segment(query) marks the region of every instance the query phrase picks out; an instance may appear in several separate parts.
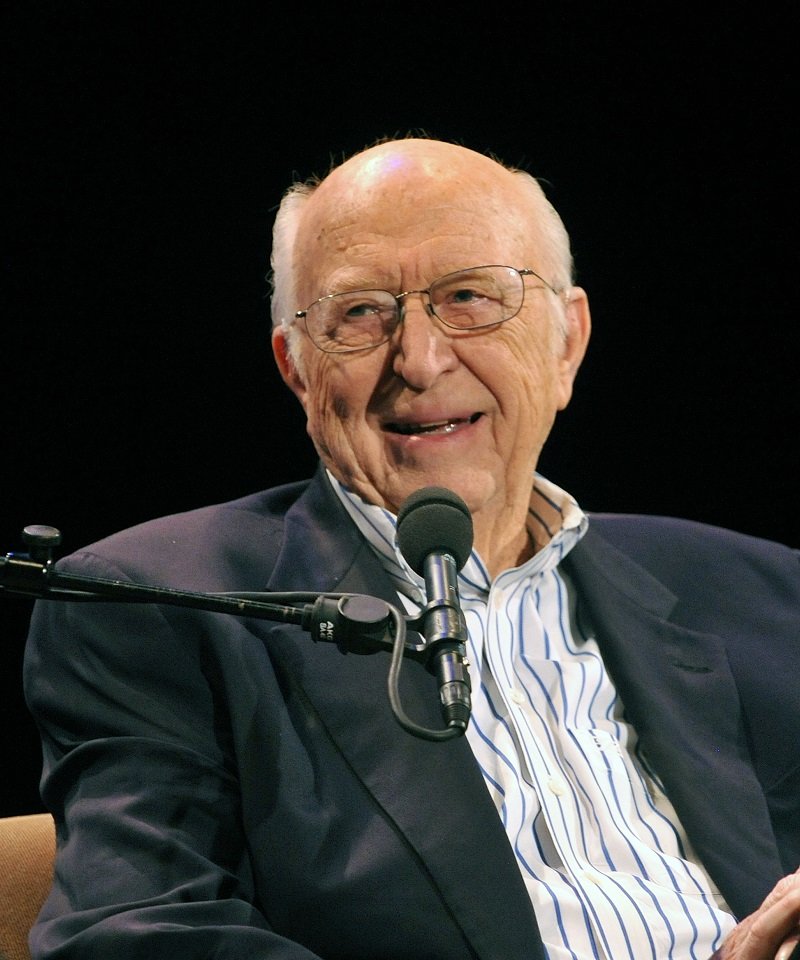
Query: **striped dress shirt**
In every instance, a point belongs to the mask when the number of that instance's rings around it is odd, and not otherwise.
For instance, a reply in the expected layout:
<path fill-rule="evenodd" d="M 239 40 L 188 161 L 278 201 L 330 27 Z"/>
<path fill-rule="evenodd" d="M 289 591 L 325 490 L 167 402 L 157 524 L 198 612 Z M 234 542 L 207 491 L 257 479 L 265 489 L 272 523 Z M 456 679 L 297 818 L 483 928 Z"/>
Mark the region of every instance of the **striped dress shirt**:
<path fill-rule="evenodd" d="M 536 474 L 530 503 L 528 527 L 535 543 L 543 545 L 530 560 L 491 579 L 475 550 L 459 575 L 459 592 L 468 630 L 468 651 L 473 690 L 473 711 L 467 737 L 508 836 L 533 905 L 549 960 L 707 960 L 736 922 L 691 849 L 683 829 L 658 780 L 637 749 L 637 738 L 606 669 L 590 624 L 583 621 L 573 587 L 558 564 L 587 530 L 588 519 L 571 496 Z M 417 613 L 425 602 L 424 581 L 408 567 L 395 542 L 395 516 L 363 501 L 330 478 L 353 521 L 378 555 L 408 613 Z"/>

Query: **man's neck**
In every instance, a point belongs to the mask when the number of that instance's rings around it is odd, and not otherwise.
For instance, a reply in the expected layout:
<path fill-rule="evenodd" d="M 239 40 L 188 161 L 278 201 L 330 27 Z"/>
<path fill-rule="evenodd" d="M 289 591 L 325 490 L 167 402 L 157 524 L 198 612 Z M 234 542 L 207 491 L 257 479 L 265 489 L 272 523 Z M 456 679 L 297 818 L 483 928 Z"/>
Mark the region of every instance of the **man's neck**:
<path fill-rule="evenodd" d="M 521 565 L 537 552 L 541 545 L 537 545 L 527 527 L 527 509 L 519 519 L 515 518 L 513 522 L 506 521 L 489 524 L 482 523 L 480 518 L 474 518 L 475 530 L 474 545 L 486 566 L 492 579 L 503 571 Z"/>

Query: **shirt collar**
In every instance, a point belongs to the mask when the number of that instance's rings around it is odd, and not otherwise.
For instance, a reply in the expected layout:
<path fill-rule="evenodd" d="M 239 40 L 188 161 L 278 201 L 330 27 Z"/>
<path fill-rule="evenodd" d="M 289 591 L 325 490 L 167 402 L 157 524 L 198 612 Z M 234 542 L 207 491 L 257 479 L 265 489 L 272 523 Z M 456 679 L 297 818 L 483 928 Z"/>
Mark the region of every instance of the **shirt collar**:
<path fill-rule="evenodd" d="M 585 534 L 588 527 L 588 518 L 571 495 L 538 473 L 534 475 L 527 524 L 528 530 L 538 547 L 537 553 L 515 570 L 521 575 L 534 576 L 555 568 Z M 424 580 L 409 567 L 399 549 L 396 539 L 396 516 L 387 509 L 366 503 L 356 494 L 346 488 L 328 471 L 330 482 L 352 520 L 380 559 L 384 568 L 400 593 L 417 603 L 424 602 Z M 488 595 L 492 581 L 478 553 L 474 550 L 459 575 L 460 591 Z"/>

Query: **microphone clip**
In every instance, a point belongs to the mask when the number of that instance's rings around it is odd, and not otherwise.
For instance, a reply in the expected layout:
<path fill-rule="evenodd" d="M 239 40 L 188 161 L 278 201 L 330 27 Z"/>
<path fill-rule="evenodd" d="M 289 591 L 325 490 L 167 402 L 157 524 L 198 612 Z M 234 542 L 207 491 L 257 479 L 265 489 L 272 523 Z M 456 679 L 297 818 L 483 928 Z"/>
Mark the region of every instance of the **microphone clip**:
<path fill-rule="evenodd" d="M 315 642 L 334 643 L 342 653 L 368 654 L 380 649 L 392 649 L 393 643 L 390 634 L 392 614 L 389 604 L 379 598 L 358 594 L 321 595 L 311 604 L 307 605 L 301 626 L 308 631 Z"/>

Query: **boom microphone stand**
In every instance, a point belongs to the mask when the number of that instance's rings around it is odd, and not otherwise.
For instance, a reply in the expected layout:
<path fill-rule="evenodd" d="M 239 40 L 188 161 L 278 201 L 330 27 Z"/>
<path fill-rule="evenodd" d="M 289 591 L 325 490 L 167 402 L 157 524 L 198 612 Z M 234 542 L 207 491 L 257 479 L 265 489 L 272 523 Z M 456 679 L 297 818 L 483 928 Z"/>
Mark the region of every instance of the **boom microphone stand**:
<path fill-rule="evenodd" d="M 406 616 L 395 606 L 375 597 L 360 594 L 295 592 L 281 593 L 243 592 L 200 593 L 117 580 L 80 576 L 57 570 L 53 553 L 62 541 L 58 528 L 31 524 L 21 534 L 28 551 L 0 556 L 0 596 L 79 602 L 146 603 L 184 607 L 299 625 L 316 642 L 335 643 L 343 652 L 366 653 L 388 650 L 392 652 L 387 682 L 388 697 L 397 722 L 412 735 L 435 742 L 463 735 L 469 722 L 469 682 L 464 647 L 466 633 L 455 587 L 448 582 L 447 592 L 437 591 L 417 617 Z M 415 659 L 440 676 L 440 691 L 445 728 L 436 730 L 419 726 L 404 713 L 399 695 L 399 677 L 403 656 Z M 403 507 L 414 522 L 405 522 L 408 531 L 437 529 L 436 519 L 440 529 L 451 526 L 454 506 L 469 518 L 465 504 L 448 489 L 428 488 L 413 495 L 414 502 Z M 413 543 L 426 557 L 439 557 L 443 549 L 437 543 Z M 470 519 L 467 555 L 473 539 Z M 408 637 L 409 630 L 416 631 L 417 641 Z"/>

